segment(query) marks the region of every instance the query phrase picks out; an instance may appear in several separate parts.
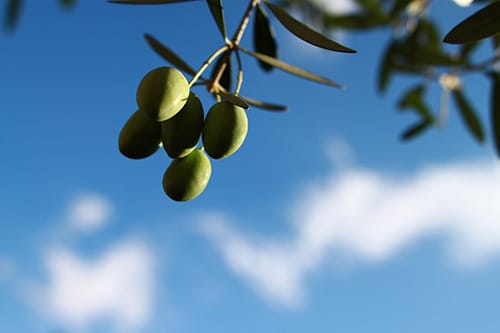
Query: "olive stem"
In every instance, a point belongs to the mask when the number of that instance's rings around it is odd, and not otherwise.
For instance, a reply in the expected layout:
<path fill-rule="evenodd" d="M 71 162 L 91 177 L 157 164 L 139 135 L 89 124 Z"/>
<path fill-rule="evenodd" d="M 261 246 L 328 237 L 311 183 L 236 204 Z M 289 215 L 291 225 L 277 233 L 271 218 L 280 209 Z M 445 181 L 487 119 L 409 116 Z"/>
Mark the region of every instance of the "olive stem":
<path fill-rule="evenodd" d="M 242 85 L 243 79 L 243 72 L 241 60 L 240 55 L 238 49 L 236 49 L 235 53 L 237 61 L 238 69 L 237 84 L 235 90 L 234 95 L 238 96 Z"/>
<path fill-rule="evenodd" d="M 227 61 L 230 56 L 232 51 L 236 49 L 248 25 L 252 13 L 255 6 L 262 0 L 251 0 L 248 5 L 237 29 L 231 41 L 226 39 L 227 46 L 229 47 L 229 51 L 225 54 L 223 59 L 220 63 L 219 67 L 215 71 L 212 80 L 212 85 L 216 86 L 223 74 L 223 73 L 227 66 Z"/>
<path fill-rule="evenodd" d="M 231 39 L 232 44 L 237 45 L 238 45 L 248 25 L 250 17 L 254 8 L 255 8 L 260 1 L 261 0 L 251 0 L 249 3 L 245 12 L 239 26 L 238 27 L 232 40 Z"/>
<path fill-rule="evenodd" d="M 197 82 L 196 81 L 200 78 L 203 73 L 214 60 L 222 53 L 229 49 L 229 45 L 224 45 L 211 54 L 210 56 L 203 64 L 193 77 L 189 83 L 189 87 L 190 87 Z"/>

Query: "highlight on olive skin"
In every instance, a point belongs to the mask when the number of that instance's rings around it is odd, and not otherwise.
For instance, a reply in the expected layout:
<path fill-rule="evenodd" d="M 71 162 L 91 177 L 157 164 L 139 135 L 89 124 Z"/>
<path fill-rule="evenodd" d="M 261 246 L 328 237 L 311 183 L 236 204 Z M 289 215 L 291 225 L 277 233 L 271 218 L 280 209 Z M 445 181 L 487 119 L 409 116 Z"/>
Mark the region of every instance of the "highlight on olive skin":
<path fill-rule="evenodd" d="M 179 70 L 169 67 L 159 67 L 152 70 L 145 75 L 138 86 L 136 97 L 139 109 L 146 113 L 153 120 L 160 122 L 171 118 L 179 112 L 187 101 L 190 93 L 189 83 L 184 76 Z"/>

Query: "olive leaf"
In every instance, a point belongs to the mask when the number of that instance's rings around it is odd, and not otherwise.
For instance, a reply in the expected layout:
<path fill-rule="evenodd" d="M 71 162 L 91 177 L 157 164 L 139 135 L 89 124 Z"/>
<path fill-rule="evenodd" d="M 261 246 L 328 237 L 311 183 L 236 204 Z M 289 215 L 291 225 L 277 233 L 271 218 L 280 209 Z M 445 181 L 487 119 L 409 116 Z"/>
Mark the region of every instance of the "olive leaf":
<path fill-rule="evenodd" d="M 223 60 L 224 61 L 226 62 L 226 66 L 220 79 L 219 82 L 222 87 L 228 91 L 232 90 L 232 63 L 230 55 L 231 51 L 225 51 L 219 58 L 217 62 L 213 68 L 211 75 L 212 81 L 214 78 L 215 73 L 222 64 Z"/>
<path fill-rule="evenodd" d="M 146 4 L 167 4 L 183 2 L 196 1 L 200 1 L 198 0 L 109 0 L 108 2 L 112 3 L 123 4 L 143 5 Z"/>
<path fill-rule="evenodd" d="M 281 8 L 266 1 L 264 1 L 265 4 L 271 11 L 282 25 L 293 34 L 304 41 L 321 48 L 334 51 L 340 52 L 355 53 L 356 51 L 331 40 L 325 36 L 307 26 L 294 18 Z"/>
<path fill-rule="evenodd" d="M 477 115 L 463 93 L 462 89 L 456 89 L 452 91 L 453 99 L 457 106 L 462 119 L 464 123 L 468 129 L 478 142 L 483 142 L 485 138 L 484 132 L 480 121 Z"/>
<path fill-rule="evenodd" d="M 227 34 L 225 24 L 223 7 L 222 2 L 222 0 L 206 0 L 212 15 L 217 25 L 217 26 L 223 37 L 225 39 L 227 38 Z"/>
<path fill-rule="evenodd" d="M 407 141 L 412 139 L 420 135 L 426 130 L 430 128 L 433 123 L 425 120 L 424 120 L 420 122 L 419 122 L 414 125 L 413 125 L 408 128 L 401 134 L 400 139 L 403 141 Z"/>
<path fill-rule="evenodd" d="M 4 26 L 6 30 L 13 30 L 16 26 L 19 20 L 23 3 L 22 0 L 9 0 L 6 5 L 5 20 Z"/>
<path fill-rule="evenodd" d="M 491 93 L 491 106 L 490 104 L 491 112 L 490 110 L 494 142 L 497 154 L 500 158 L 500 73 L 495 72 L 490 74 L 492 82 Z"/>
<path fill-rule="evenodd" d="M 227 92 L 223 90 L 221 90 L 216 93 L 219 95 L 225 100 L 230 103 L 241 107 L 248 110 L 249 106 L 243 98 Z"/>
<path fill-rule="evenodd" d="M 265 102 L 253 99 L 248 97 L 240 96 L 241 98 L 249 104 L 261 109 L 263 109 L 269 111 L 279 111 L 277 112 L 287 111 L 287 107 L 286 106 L 272 103 Z"/>
<path fill-rule="evenodd" d="M 454 44 L 459 44 L 477 41 L 495 35 L 500 32 L 500 0 L 492 3 L 468 17 L 453 28 L 444 38 L 444 42 Z"/>
<path fill-rule="evenodd" d="M 297 67 L 272 57 L 262 54 L 248 50 L 240 46 L 239 49 L 244 52 L 256 58 L 284 71 L 297 76 L 320 83 L 331 86 L 343 89 L 344 88 L 342 85 L 331 80 L 317 75 L 309 72 Z"/>
<path fill-rule="evenodd" d="M 161 43 L 149 34 L 145 34 L 145 38 L 148 43 L 158 55 L 159 55 L 168 62 L 176 67 L 181 70 L 189 74 L 194 76 L 197 72 L 189 65 L 179 56 L 174 52 Z"/>
<path fill-rule="evenodd" d="M 269 18 L 263 7 L 259 3 L 256 7 L 256 12 L 253 29 L 253 43 L 255 51 L 269 56 L 277 59 L 277 45 L 274 32 L 270 24 Z M 260 67 L 265 71 L 271 71 L 274 67 L 265 62 L 258 60 Z"/>

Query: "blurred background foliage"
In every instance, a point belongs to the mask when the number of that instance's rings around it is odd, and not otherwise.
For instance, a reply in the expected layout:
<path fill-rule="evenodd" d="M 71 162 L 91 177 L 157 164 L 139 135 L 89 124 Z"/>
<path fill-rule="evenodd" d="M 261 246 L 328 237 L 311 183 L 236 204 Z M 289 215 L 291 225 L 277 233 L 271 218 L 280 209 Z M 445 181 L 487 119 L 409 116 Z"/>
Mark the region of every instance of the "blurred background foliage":
<path fill-rule="evenodd" d="M 405 141 L 415 138 L 429 129 L 443 127 L 450 112 L 449 100 L 463 121 L 472 138 L 483 143 L 490 132 L 496 152 L 500 155 L 500 1 L 486 0 L 477 0 L 472 3 L 479 9 L 474 14 L 459 23 L 445 35 L 439 31 L 437 22 L 429 16 L 431 0 L 352 0 L 357 10 L 347 13 L 336 14 L 325 10 L 324 3 L 310 0 L 281 0 L 276 3 L 280 8 L 300 14 L 299 19 L 329 35 L 337 31 L 352 33 L 361 33 L 380 28 L 388 32 L 383 51 L 380 56 L 376 90 L 381 94 L 387 92 L 396 76 L 413 77 L 414 83 L 407 87 L 396 102 L 396 107 L 400 112 L 416 114 L 417 120 L 407 128 L 402 130 L 400 138 Z M 257 2 L 253 31 L 253 47 L 255 52 L 264 56 L 257 57 L 263 71 L 268 72 L 281 63 L 277 59 L 279 53 L 268 12 Z M 482 74 L 490 83 L 490 124 L 483 124 L 462 83 L 470 73 Z M 7 0 L 4 21 L 4 29 L 11 32 L 16 28 L 22 14 L 23 0 Z M 223 18 L 222 1 L 206 0 L 222 35 L 226 36 Z M 221 87 L 227 90 L 231 90 L 231 57 L 221 57 L 215 68 L 222 66 L 225 60 L 227 68 L 220 79 Z M 441 89 L 441 102 L 438 110 L 431 109 L 425 97 L 432 87 Z M 491 43 L 491 54 L 489 58 L 477 60 L 473 55 L 482 43 Z M 286 26 L 282 19 L 289 19 L 285 11 L 273 10 L 276 6 L 263 1 L 279 21 Z M 150 36 L 148 41 L 155 51 L 164 56 L 167 49 Z M 282 106 L 246 99 L 251 105 L 281 110 Z M 148 4 L 170 3 L 183 1 L 168 1 L 128 0 L 121 3 Z M 62 9 L 72 9 L 77 0 L 58 0 Z M 446 44 L 460 44 L 452 48 Z"/>

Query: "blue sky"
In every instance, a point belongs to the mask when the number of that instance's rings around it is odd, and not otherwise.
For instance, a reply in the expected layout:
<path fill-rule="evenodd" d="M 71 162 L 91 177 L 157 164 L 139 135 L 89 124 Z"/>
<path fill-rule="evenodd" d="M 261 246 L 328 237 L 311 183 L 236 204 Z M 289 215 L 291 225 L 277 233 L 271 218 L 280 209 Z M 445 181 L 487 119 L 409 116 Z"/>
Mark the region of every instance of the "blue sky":
<path fill-rule="evenodd" d="M 213 175 L 203 195 L 188 203 L 171 202 L 163 193 L 160 180 L 170 160 L 162 151 L 147 160 L 132 161 L 118 154 L 117 139 L 121 127 L 136 109 L 135 90 L 144 73 L 165 63 L 146 45 L 142 35 L 147 31 L 186 58 L 196 68 L 222 43 L 204 2 L 145 7 L 112 5 L 101 1 L 80 1 L 72 12 L 60 10 L 56 1 L 27 1 L 16 33 L 0 35 L 0 93 L 1 100 L 0 151 L 2 158 L 0 204 L 0 332 L 349 332 L 497 332 L 500 320 L 496 312 L 500 305 L 500 223 L 500 168 L 490 140 L 479 146 L 467 133 L 453 107 L 444 129 L 430 131 L 414 142 L 402 144 L 397 135 L 414 120 L 411 115 L 396 113 L 397 95 L 412 81 L 395 79 L 387 96 L 376 95 L 375 79 L 380 53 L 389 36 L 388 31 L 342 36 L 343 43 L 359 51 L 356 55 L 334 54 L 312 48 L 290 34 L 273 21 L 283 59 L 346 85 L 349 89 L 341 91 L 276 72 L 270 75 L 259 72 L 254 60 L 243 56 L 244 74 L 243 95 L 289 105 L 288 113 L 271 113 L 249 109 L 249 135 L 236 155 L 212 163 Z M 460 8 L 450 1 L 434 1 L 430 13 L 438 17 L 443 33 L 478 7 Z M 489 82 L 480 76 L 469 76 L 464 84 L 484 123 L 488 120 Z M 246 3 L 225 2 L 228 30 L 235 28 Z M 436 85 L 428 101 L 438 109 L 440 88 Z M 211 96 L 197 89 L 206 110 L 214 101 Z M 251 36 L 244 36 L 243 45 L 251 45 Z"/>

